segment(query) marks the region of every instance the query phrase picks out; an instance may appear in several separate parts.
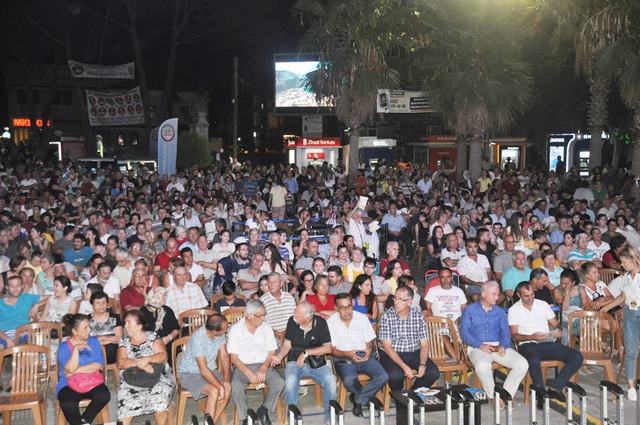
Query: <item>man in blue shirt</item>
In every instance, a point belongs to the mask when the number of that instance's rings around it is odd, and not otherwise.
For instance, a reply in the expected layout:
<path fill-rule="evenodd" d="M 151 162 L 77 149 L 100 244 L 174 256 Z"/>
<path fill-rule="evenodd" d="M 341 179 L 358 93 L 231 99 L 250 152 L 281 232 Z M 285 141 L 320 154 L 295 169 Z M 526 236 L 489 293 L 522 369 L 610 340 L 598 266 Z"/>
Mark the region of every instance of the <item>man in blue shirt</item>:
<path fill-rule="evenodd" d="M 26 294 L 22 293 L 24 287 L 23 282 L 20 276 L 13 276 L 8 279 L 7 286 L 7 294 L 4 298 L 0 299 L 0 348 L 12 348 L 15 335 L 15 330 L 19 327 L 30 322 L 30 317 L 36 317 L 37 309 L 46 302 L 46 298 L 42 300 L 40 296 L 31 294 Z"/>
<path fill-rule="evenodd" d="M 70 263 L 78 269 L 83 268 L 89 260 L 93 254 L 93 250 L 91 247 L 85 246 L 85 240 L 84 236 L 80 233 L 76 233 L 73 238 L 73 243 L 72 248 L 65 250 L 63 254 L 65 261 Z"/>
<path fill-rule="evenodd" d="M 492 363 L 494 362 L 511 369 L 504 383 L 504 388 L 514 397 L 520 383 L 528 371 L 528 362 L 524 357 L 510 347 L 511 335 L 506 312 L 496 304 L 500 294 L 499 285 L 494 281 L 489 281 L 482 286 L 481 300 L 472 304 L 463 311 L 461 322 L 461 336 L 464 342 L 468 347 L 468 356 L 474 367 L 478 377 L 489 398 L 493 398 L 493 389 L 495 385 L 493 376 Z"/>
<path fill-rule="evenodd" d="M 527 265 L 525 252 L 521 251 L 515 251 L 513 257 L 513 267 L 507 269 L 504 273 L 501 282 L 504 295 L 510 299 L 512 299 L 514 295 L 514 291 L 518 284 L 523 281 L 528 281 L 532 270 Z"/>
<path fill-rule="evenodd" d="M 408 258 L 410 259 L 412 250 L 411 248 L 412 238 L 404 232 L 407 225 L 407 219 L 402 214 L 398 212 L 397 205 L 393 202 L 391 202 L 387 213 L 383 216 L 381 224 L 388 226 L 388 239 L 392 241 L 403 241 L 407 249 Z"/>

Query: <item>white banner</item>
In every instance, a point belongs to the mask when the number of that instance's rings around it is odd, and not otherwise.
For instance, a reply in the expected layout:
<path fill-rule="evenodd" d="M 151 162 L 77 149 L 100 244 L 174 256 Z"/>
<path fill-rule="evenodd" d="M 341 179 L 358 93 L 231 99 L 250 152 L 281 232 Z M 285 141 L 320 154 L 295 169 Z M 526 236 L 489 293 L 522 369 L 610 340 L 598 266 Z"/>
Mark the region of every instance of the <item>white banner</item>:
<path fill-rule="evenodd" d="M 377 94 L 377 113 L 425 113 L 433 111 L 432 106 L 427 96 L 427 93 L 423 91 L 410 91 L 400 90 L 378 89 Z"/>
<path fill-rule="evenodd" d="M 144 124 L 144 110 L 139 87 L 123 92 L 102 92 L 86 90 L 87 107 L 90 126 L 96 126 L 125 125 L 140 124 Z"/>
<path fill-rule="evenodd" d="M 101 78 L 124 79 L 134 79 L 135 69 L 133 62 L 120 65 L 107 66 L 103 65 L 87 64 L 71 60 L 68 60 L 69 69 L 73 77 L 82 78 Z"/>

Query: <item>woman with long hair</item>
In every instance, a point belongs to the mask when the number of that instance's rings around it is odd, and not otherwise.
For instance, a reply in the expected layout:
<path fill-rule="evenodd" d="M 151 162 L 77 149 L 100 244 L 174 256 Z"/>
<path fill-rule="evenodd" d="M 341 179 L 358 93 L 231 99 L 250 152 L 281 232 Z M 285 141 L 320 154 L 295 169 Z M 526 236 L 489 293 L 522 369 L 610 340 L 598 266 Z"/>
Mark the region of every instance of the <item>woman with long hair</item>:
<path fill-rule="evenodd" d="M 371 278 L 365 274 L 360 274 L 355 280 L 351 289 L 350 294 L 353 300 L 354 310 L 366 315 L 372 323 L 376 322 L 378 315 L 378 305 L 373 290 Z"/>
<path fill-rule="evenodd" d="M 446 247 L 446 239 L 444 233 L 443 227 L 439 226 L 433 227 L 430 239 L 427 244 L 427 269 L 432 269 L 439 270 L 441 266 L 440 252 Z"/>
<path fill-rule="evenodd" d="M 624 342 L 625 349 L 624 356 L 624 365 L 626 377 L 628 381 L 627 397 L 629 401 L 637 401 L 636 379 L 638 347 L 640 343 L 640 255 L 637 250 L 631 247 L 628 247 L 620 253 L 620 258 L 623 268 L 627 272 L 623 277 L 624 281 L 621 294 L 610 303 L 603 307 L 601 311 L 609 311 L 614 308 L 624 304 L 623 324 Z"/>
<path fill-rule="evenodd" d="M 391 293 L 395 293 L 398 286 L 398 279 L 402 276 L 404 271 L 402 264 L 399 260 L 391 260 L 388 264 L 386 269 L 385 276 L 385 281 L 383 282 L 383 286 L 387 285 L 391 289 Z"/>

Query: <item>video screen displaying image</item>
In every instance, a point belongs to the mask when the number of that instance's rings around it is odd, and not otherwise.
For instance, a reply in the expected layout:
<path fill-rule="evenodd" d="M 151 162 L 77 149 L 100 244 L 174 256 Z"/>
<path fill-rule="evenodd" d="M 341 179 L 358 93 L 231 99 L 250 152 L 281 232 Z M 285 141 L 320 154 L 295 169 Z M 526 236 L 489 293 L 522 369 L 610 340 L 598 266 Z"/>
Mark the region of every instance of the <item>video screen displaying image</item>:
<path fill-rule="evenodd" d="M 331 106 L 328 100 L 318 103 L 316 99 L 315 95 L 312 91 L 305 89 L 304 84 L 305 76 L 309 73 L 318 69 L 320 61 L 298 61 L 296 62 L 275 62 L 275 102 L 276 108 L 302 108 L 327 107 Z"/>

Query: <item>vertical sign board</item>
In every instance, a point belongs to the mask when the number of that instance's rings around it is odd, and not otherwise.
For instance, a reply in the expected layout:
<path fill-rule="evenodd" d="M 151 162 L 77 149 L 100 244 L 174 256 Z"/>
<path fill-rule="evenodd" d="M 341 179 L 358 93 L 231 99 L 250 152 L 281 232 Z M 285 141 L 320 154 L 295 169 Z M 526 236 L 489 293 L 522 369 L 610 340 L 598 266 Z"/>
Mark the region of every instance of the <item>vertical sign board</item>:
<path fill-rule="evenodd" d="M 178 130 L 178 118 L 171 118 L 162 123 L 159 128 L 157 145 L 158 161 L 158 176 L 176 174 L 176 165 Z"/>

